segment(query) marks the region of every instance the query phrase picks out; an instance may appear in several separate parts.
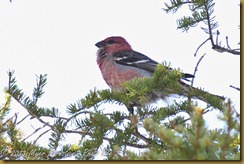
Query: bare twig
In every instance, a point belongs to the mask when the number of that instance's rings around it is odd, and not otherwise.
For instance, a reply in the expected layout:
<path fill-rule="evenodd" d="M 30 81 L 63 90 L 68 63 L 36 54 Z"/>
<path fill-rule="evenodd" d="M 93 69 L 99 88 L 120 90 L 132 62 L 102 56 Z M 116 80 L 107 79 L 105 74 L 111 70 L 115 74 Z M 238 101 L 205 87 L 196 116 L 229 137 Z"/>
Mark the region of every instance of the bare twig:
<path fill-rule="evenodd" d="M 197 70 L 198 72 L 198 67 L 200 63 L 206 54 L 206 53 L 202 55 L 198 61 L 195 67 L 193 75 L 195 77 L 196 75 Z M 194 80 L 195 78 L 193 78 L 191 82 L 191 86 L 193 86 Z"/>
<path fill-rule="evenodd" d="M 69 121 L 70 121 L 74 118 L 81 114 L 88 114 L 93 112 L 87 111 L 82 111 L 80 112 L 79 112 L 66 119 L 66 125 L 67 125 Z"/>
<path fill-rule="evenodd" d="M 217 32 L 216 41 L 216 45 L 218 45 L 219 41 L 218 43 L 218 38 L 220 33 L 218 29 Z"/>
<path fill-rule="evenodd" d="M 35 140 L 33 143 L 36 144 L 37 140 L 40 138 L 45 134 L 51 130 L 52 129 L 49 129 L 39 135 Z"/>
<path fill-rule="evenodd" d="M 221 52 L 226 52 L 236 55 L 240 55 L 240 51 L 236 51 L 236 50 L 223 47 L 220 46 L 222 45 L 218 45 L 218 35 L 220 34 L 218 30 L 217 33 L 216 44 L 214 43 L 212 30 L 211 27 L 211 21 L 210 17 L 209 12 L 206 12 L 206 17 L 208 26 L 209 36 L 210 41 L 211 39 L 212 49 L 213 49 L 217 51 L 223 53 Z M 208 7 L 206 3 L 205 2 L 205 7 L 206 11 L 208 11 Z"/>
<path fill-rule="evenodd" d="M 18 122 L 17 121 L 17 125 L 21 123 L 23 121 L 29 116 L 31 115 L 29 114 L 28 113 L 25 117 Z"/>
<path fill-rule="evenodd" d="M 240 51 L 240 48 L 236 48 L 234 49 L 231 50 Z"/>
<path fill-rule="evenodd" d="M 240 91 L 240 88 L 230 85 L 229 87 L 233 88 L 239 91 Z"/>
<path fill-rule="evenodd" d="M 228 49 L 231 49 L 229 45 L 228 38 L 228 36 L 226 36 L 226 44 Z"/>
<path fill-rule="evenodd" d="M 36 133 L 40 130 L 46 126 L 44 124 L 43 126 L 38 128 L 32 133 L 28 136 L 21 141 L 23 142 L 30 137 Z"/>
<path fill-rule="evenodd" d="M 199 45 L 195 53 L 194 52 L 194 57 L 196 57 L 198 50 L 209 40 L 211 39 L 209 38 L 207 38 L 204 42 Z"/>
<path fill-rule="evenodd" d="M 13 124 L 17 125 L 16 124 L 18 118 L 18 115 L 17 114 L 19 113 L 15 113 L 15 121 L 14 119 Z"/>

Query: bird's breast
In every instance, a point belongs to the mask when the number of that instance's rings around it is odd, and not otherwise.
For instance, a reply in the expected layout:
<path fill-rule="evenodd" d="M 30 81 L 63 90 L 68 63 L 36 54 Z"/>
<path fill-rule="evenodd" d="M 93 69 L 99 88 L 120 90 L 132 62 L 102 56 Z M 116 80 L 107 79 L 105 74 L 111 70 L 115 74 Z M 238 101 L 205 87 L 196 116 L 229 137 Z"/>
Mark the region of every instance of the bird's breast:
<path fill-rule="evenodd" d="M 99 65 L 99 66 L 104 79 L 109 86 L 113 89 L 119 89 L 123 86 L 120 85 L 123 84 L 125 82 L 134 78 L 143 77 L 148 75 L 142 74 L 140 74 L 137 69 L 129 66 L 122 66 L 109 59 L 106 59 L 97 64 Z M 149 73 L 148 76 L 150 76 Z"/>

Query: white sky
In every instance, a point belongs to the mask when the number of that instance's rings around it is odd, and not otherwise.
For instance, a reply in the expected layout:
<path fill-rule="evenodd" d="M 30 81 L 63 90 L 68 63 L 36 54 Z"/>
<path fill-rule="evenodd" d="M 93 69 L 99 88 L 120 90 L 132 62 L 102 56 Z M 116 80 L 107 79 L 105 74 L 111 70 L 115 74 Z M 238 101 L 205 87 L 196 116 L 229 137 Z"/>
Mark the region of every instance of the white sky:
<path fill-rule="evenodd" d="M 167 61 L 171 63 L 173 68 L 181 68 L 184 72 L 193 73 L 195 66 L 201 55 L 207 53 L 200 65 L 195 81 L 195 86 L 203 88 L 212 93 L 226 96 L 231 98 L 237 110 L 240 111 L 240 93 L 229 87 L 229 85 L 240 86 L 240 57 L 225 53 L 218 53 L 212 50 L 210 43 L 207 44 L 200 49 L 197 57 L 193 56 L 196 49 L 208 36 L 199 27 L 192 29 L 187 33 L 182 33 L 181 30 L 176 30 L 176 19 L 185 14 L 186 10 L 180 13 L 174 15 L 165 13 L 162 9 L 164 6 L 164 0 L 116 0 L 68 0 L 34 0 L 25 0 L 19 1 L 15 0 L 11 3 L 7 0 L 2 0 L 0 3 L 0 90 L 7 86 L 8 77 L 7 70 L 15 70 L 15 74 L 19 87 L 23 89 L 26 94 L 31 95 L 36 82 L 35 75 L 44 74 L 48 74 L 48 82 L 45 88 L 46 93 L 39 103 L 41 106 L 50 107 L 54 106 L 63 111 L 66 111 L 66 106 L 85 96 L 89 90 L 95 87 L 98 89 L 104 89 L 108 88 L 101 75 L 96 62 L 96 53 L 97 49 L 94 44 L 99 41 L 109 36 L 123 36 L 131 45 L 133 49 L 146 55 L 159 62 Z M 214 14 L 219 23 L 218 29 L 220 33 L 219 41 L 220 39 L 225 46 L 225 36 L 229 36 L 229 43 L 231 47 L 237 48 L 240 38 L 240 33 L 238 27 L 240 24 L 239 1 L 220 0 L 216 2 L 216 6 Z M 15 104 L 13 104 L 18 112 L 23 112 L 22 108 Z M 0 92 L 0 103 L 2 100 L 2 92 Z M 215 127 L 219 126 L 216 122 Z"/>

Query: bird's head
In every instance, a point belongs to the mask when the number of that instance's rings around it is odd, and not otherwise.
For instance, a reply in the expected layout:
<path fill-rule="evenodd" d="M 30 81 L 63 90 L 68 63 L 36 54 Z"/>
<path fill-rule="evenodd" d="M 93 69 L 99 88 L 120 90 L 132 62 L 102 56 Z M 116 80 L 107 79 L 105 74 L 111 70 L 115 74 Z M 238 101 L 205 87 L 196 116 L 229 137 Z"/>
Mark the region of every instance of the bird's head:
<path fill-rule="evenodd" d="M 107 54 L 111 54 L 115 52 L 127 50 L 131 50 L 131 46 L 129 44 L 123 37 L 117 36 L 111 36 L 113 37 L 109 37 L 101 41 L 96 43 L 95 45 L 101 50 L 105 51 Z"/>

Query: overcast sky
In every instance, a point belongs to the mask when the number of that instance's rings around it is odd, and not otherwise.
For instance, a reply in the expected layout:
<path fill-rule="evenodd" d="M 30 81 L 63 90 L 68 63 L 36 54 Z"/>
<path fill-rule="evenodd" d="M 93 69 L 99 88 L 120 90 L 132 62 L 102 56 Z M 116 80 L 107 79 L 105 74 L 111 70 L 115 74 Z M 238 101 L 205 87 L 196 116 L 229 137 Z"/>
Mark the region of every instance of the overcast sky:
<path fill-rule="evenodd" d="M 237 110 L 240 110 L 239 92 L 229 87 L 229 85 L 240 87 L 240 56 L 236 56 L 226 53 L 219 53 L 212 50 L 210 43 L 203 46 L 198 53 L 198 57 L 194 57 L 194 53 L 199 45 L 209 37 L 198 27 L 189 30 L 188 34 L 176 29 L 176 19 L 189 12 L 187 10 L 174 14 L 166 14 L 163 10 L 165 0 L 82 0 L 15 0 L 11 3 L 7 0 L 2 0 L 0 3 L 0 89 L 6 88 L 8 79 L 7 70 L 15 70 L 15 74 L 19 87 L 23 89 L 26 94 L 31 95 L 36 82 L 35 75 L 44 74 L 48 74 L 48 82 L 45 88 L 46 92 L 43 97 L 39 102 L 41 106 L 50 107 L 54 106 L 63 111 L 66 111 L 66 106 L 85 96 L 89 90 L 95 87 L 98 89 L 107 89 L 108 87 L 103 79 L 96 63 L 96 55 L 97 47 L 93 44 L 110 36 L 122 36 L 130 43 L 133 49 L 144 54 L 161 63 L 164 61 L 170 62 L 172 67 L 176 68 L 180 67 L 184 72 L 193 73 L 195 66 L 201 55 L 207 53 L 199 67 L 196 77 L 194 86 L 203 88 L 212 93 L 230 97 Z M 217 0 L 214 14 L 219 23 L 218 29 L 220 32 L 219 40 L 225 45 L 225 37 L 229 36 L 229 43 L 232 48 L 237 48 L 240 40 L 240 32 L 238 26 L 240 25 L 239 0 Z M 17 110 L 24 110 L 17 106 Z M 3 96 L 1 91 L 0 102 Z"/>

